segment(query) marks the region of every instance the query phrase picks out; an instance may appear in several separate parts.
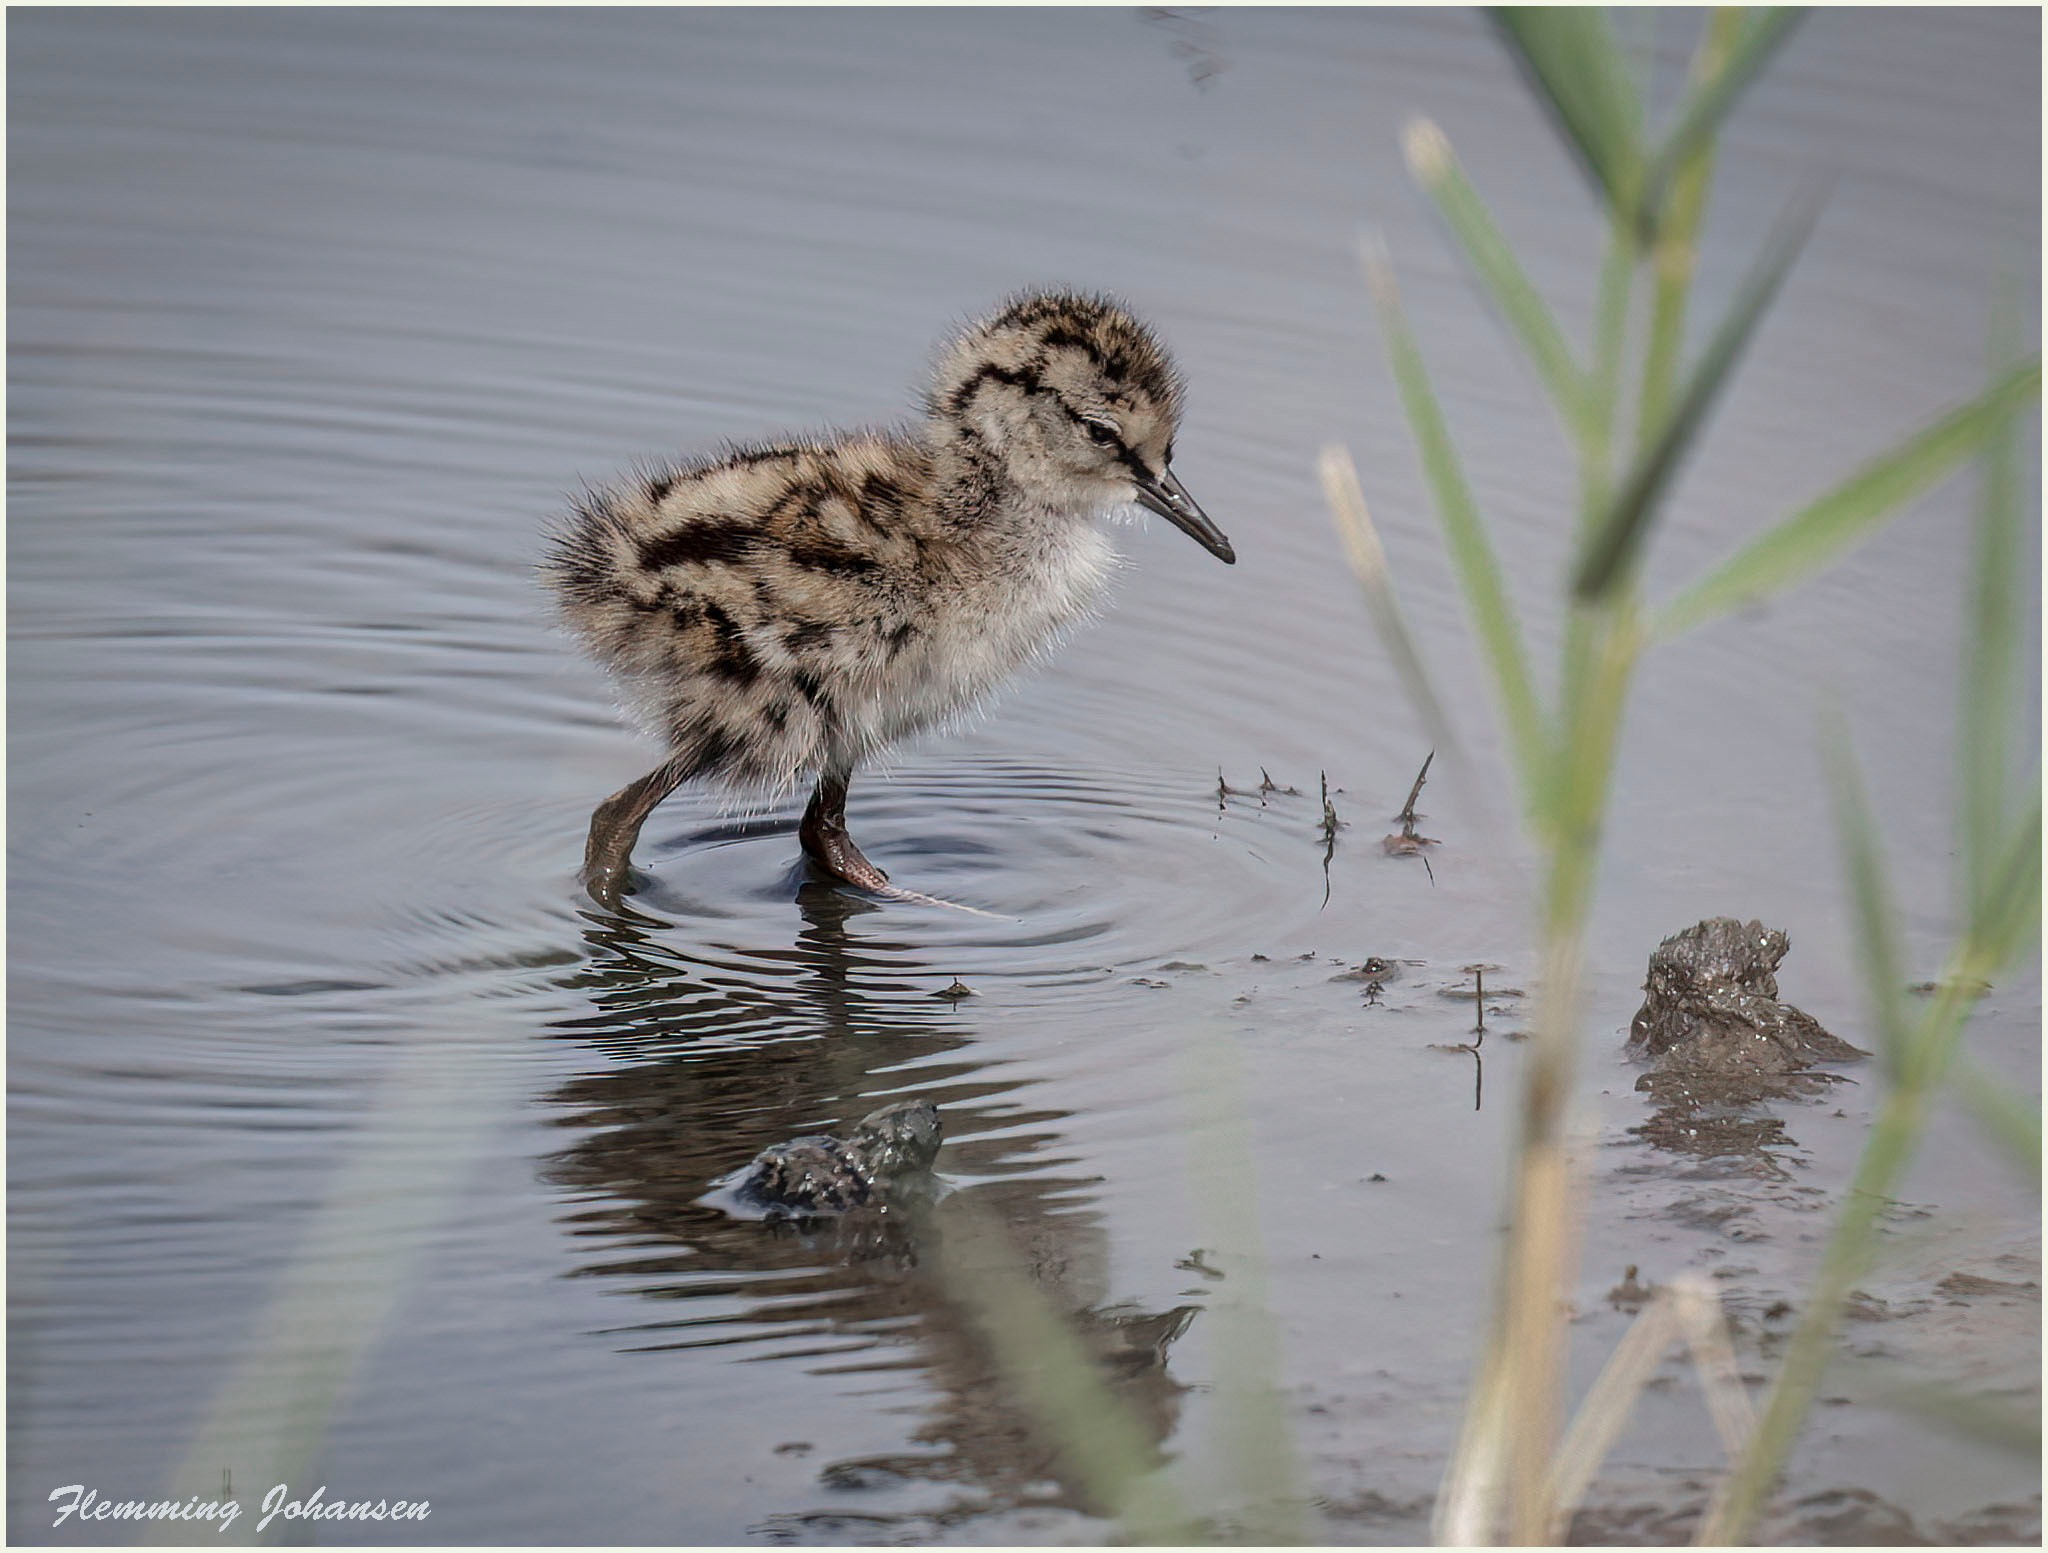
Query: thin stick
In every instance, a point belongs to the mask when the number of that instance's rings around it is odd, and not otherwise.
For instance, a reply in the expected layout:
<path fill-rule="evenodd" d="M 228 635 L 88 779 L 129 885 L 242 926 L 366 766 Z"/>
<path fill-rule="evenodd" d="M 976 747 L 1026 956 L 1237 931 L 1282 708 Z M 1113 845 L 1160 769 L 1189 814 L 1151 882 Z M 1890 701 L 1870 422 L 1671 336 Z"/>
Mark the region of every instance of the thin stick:
<path fill-rule="evenodd" d="M 1412 836 L 1417 820 L 1414 806 L 1424 786 L 1435 752 L 1433 748 L 1427 755 L 1410 791 L 1403 807 L 1397 817 L 1403 824 L 1405 833 Z"/>

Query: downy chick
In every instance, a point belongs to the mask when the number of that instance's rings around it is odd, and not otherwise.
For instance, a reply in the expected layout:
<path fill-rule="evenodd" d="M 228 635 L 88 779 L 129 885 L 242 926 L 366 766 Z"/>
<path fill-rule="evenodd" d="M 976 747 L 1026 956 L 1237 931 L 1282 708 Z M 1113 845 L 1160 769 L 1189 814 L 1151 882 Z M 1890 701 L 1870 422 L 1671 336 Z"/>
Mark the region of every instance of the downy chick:
<path fill-rule="evenodd" d="M 962 713 L 1062 637 L 1097 604 L 1117 558 L 1100 521 L 1132 503 L 1164 516 L 1228 564 L 1235 552 L 1170 471 L 1183 397 L 1182 378 L 1154 334 L 1118 304 L 1101 297 L 1053 291 L 1021 295 L 957 335 L 938 359 L 921 426 L 736 449 L 585 493 L 555 537 L 545 571 L 566 623 L 647 715 L 670 749 L 662 765 L 600 804 L 592 818 L 582 877 L 595 899 L 616 905 L 643 820 L 678 784 L 702 777 L 738 793 L 778 795 L 815 772 L 816 787 L 798 831 L 805 853 L 828 875 L 877 891 L 888 879 L 850 839 L 844 810 L 854 767 L 891 743 Z"/>

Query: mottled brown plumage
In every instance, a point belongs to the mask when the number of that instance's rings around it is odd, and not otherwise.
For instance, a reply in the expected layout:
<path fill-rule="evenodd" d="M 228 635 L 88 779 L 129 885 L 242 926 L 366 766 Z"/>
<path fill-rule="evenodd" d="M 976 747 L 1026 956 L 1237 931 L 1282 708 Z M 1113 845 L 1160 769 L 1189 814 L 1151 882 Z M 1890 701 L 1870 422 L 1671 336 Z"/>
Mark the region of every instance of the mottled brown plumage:
<path fill-rule="evenodd" d="M 615 900 L 645 814 L 682 781 L 706 778 L 741 794 L 776 795 L 814 772 L 819 782 L 800 832 L 806 850 L 827 872 L 872 889 L 887 882 L 844 832 L 844 791 L 855 765 L 896 740 L 964 712 L 1084 617 L 1099 598 L 1116 558 L 1098 520 L 1134 502 L 1165 515 L 1227 562 L 1232 550 L 1169 472 L 1183 389 L 1170 358 L 1145 326 L 1107 299 L 1062 293 L 1024 295 L 956 336 L 937 363 L 922 424 L 908 430 L 738 449 L 585 493 L 556 539 L 545 571 L 565 621 L 665 737 L 671 754 L 661 767 L 609 799 L 593 817 L 584 878 L 601 900 Z"/>

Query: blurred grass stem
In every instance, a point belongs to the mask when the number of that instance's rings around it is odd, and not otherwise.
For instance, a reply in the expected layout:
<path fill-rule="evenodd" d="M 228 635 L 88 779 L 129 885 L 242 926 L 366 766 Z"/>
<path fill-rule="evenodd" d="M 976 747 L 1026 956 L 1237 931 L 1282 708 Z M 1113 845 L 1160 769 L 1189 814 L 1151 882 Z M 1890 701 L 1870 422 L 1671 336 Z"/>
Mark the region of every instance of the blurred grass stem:
<path fill-rule="evenodd" d="M 1516 606 L 1383 251 L 1367 250 L 1366 275 L 1420 462 L 1505 726 L 1526 823 L 1540 855 L 1541 995 L 1518 1116 L 1519 1134 L 1494 1312 L 1433 1528 L 1442 1542 L 1549 1541 L 1598 1463 L 1588 1459 L 1601 1425 L 1575 1431 L 1561 1466 L 1564 1307 L 1575 1265 L 1568 1127 L 1582 1011 L 1584 945 L 1622 721 L 1636 666 L 1649 644 L 1779 593 L 1839 556 L 1966 457 L 1994 448 L 1976 560 L 1978 632 L 1965 688 L 1962 829 L 1969 931 L 1931 1008 L 1910 1027 L 1897 1003 L 1899 954 L 1873 833 L 1840 736 L 1831 765 L 1886 1071 L 1894 1081 L 1769 1405 L 1754 1432 L 1727 1386 L 1733 1353 L 1722 1346 L 1709 1394 L 1725 1440 L 1746 1432 L 1738 1463 L 1706 1529 L 1719 1536 L 1743 1536 L 1795 1435 L 1888 1191 L 1906 1162 L 1979 987 L 2039 920 L 2040 800 L 2016 824 L 2005 817 L 2004 735 L 2016 607 L 2006 595 L 2019 542 L 2007 495 L 2015 484 L 2007 443 L 2015 412 L 2039 399 L 2039 361 L 2006 361 L 1985 393 L 1878 456 L 1837 487 L 1761 533 L 1728 562 L 1654 612 L 1640 598 L 1640 558 L 1689 453 L 1813 228 L 1818 202 L 1797 202 L 1767 241 L 1689 370 L 1684 343 L 1720 123 L 1795 27 L 1799 11 L 1719 9 L 1706 22 L 1670 132 L 1650 150 L 1639 91 L 1604 13 L 1574 8 L 1501 8 L 1494 19 L 1526 77 L 1605 202 L 1610 230 L 1584 359 L 1564 335 L 1435 124 L 1417 120 L 1403 135 L 1408 162 L 1575 442 L 1579 473 L 1576 532 L 1553 702 L 1531 668 Z M 1347 454 L 1332 448 L 1322 458 L 1325 491 L 1402 678 L 1434 724 L 1443 708 L 1394 604 L 1384 556 Z M 1650 282 L 1645 332 L 1632 363 L 1630 323 L 1638 269 Z"/>

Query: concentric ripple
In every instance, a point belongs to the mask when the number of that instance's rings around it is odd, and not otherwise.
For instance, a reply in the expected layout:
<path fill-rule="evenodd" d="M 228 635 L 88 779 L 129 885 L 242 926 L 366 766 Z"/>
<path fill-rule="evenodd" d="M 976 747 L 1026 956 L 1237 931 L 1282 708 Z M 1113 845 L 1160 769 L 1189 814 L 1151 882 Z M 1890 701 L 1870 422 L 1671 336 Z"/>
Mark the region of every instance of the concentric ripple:
<path fill-rule="evenodd" d="M 787 927 L 791 899 L 837 894 L 851 919 L 873 924 L 874 936 L 916 943 L 932 974 L 1010 978 L 1043 987 L 1088 986 L 1110 971 L 1192 956 L 1240 942 L 1246 921 L 1269 922 L 1279 931 L 1314 916 L 1322 901 L 1320 814 L 1312 797 L 1233 790 L 1219 797 L 1218 778 L 1200 772 L 1045 766 L 1010 757 L 950 751 L 908 763 L 888 778 L 857 785 L 848 816 L 864 849 L 903 887 L 973 911 L 952 911 L 810 883 L 794 834 L 795 807 L 768 817 L 731 820 L 707 797 L 674 798 L 649 824 L 637 855 L 643 882 L 631 905 L 716 944 Z M 908 973 L 914 951 L 898 951 Z"/>

